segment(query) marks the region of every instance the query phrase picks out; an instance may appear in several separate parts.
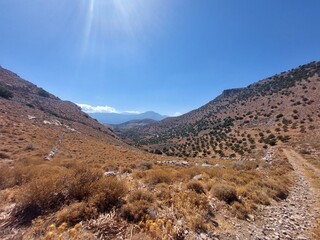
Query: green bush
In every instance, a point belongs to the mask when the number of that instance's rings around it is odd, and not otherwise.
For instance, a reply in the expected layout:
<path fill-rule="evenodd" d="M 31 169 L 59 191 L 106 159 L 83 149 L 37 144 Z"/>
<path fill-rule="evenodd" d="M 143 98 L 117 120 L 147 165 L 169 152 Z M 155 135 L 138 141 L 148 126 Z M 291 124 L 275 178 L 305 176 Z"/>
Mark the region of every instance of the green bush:
<path fill-rule="evenodd" d="M 44 89 L 40 88 L 38 92 L 38 95 L 44 97 L 50 97 L 50 94 L 46 91 Z"/>
<path fill-rule="evenodd" d="M 9 99 L 13 97 L 13 93 L 5 87 L 0 85 L 0 97 L 7 99 Z"/>

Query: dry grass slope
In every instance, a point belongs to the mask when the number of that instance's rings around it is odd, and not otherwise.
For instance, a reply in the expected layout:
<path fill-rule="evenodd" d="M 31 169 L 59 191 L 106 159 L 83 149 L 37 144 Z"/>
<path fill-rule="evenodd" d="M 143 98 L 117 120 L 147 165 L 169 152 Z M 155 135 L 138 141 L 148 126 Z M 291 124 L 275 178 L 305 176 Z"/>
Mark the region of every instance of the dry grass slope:
<path fill-rule="evenodd" d="M 157 149 L 165 154 L 160 155 L 147 153 L 126 145 L 97 123 L 86 117 L 71 104 L 61 103 L 59 99 L 27 82 L 23 81 L 12 73 L 1 69 L 0 74 L 1 84 L 13 93 L 11 98 L 0 97 L 0 173 L 0 238 L 7 239 L 175 239 L 196 239 L 202 236 L 210 237 L 221 236 L 226 232 L 236 231 L 235 225 L 245 223 L 259 217 L 263 206 L 272 205 L 287 198 L 293 183 L 290 173 L 292 168 L 288 161 L 279 153 L 279 149 L 290 141 L 291 146 L 299 148 L 310 164 L 319 167 L 319 138 L 317 134 L 319 117 L 319 100 L 316 96 L 319 85 L 318 62 L 271 78 L 242 90 L 227 91 L 219 98 L 200 109 L 178 119 L 169 119 L 157 125 L 149 125 L 146 138 L 151 151 Z M 46 110 L 50 105 L 61 108 L 58 114 Z M 293 78 L 295 84 L 291 86 L 291 80 L 283 85 L 279 81 Z M 43 159 L 54 150 L 50 162 Z M 152 133 L 159 130 L 160 138 L 156 140 Z M 261 91 L 261 97 L 256 98 L 257 90 Z M 31 92 L 24 98 L 23 91 Z M 72 114 L 64 117 L 71 108 Z"/>

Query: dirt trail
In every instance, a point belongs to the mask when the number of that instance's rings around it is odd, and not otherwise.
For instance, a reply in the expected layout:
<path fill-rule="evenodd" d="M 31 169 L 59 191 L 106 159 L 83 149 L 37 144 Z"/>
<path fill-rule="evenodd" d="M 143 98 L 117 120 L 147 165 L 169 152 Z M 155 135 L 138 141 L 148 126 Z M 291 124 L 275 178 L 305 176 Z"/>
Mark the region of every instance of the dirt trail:
<path fill-rule="evenodd" d="M 299 165 L 297 167 L 301 169 L 305 172 L 305 174 L 309 175 L 310 173 L 310 171 L 317 175 L 318 178 L 320 178 L 320 169 L 317 168 L 311 164 L 306 160 L 299 154 L 293 150 L 289 150 L 283 149 L 283 151 L 288 159 L 293 166 L 295 164 Z M 309 174 L 308 173 L 309 171 Z"/>
<path fill-rule="evenodd" d="M 315 227 L 319 226 L 320 220 L 320 171 L 309 163 L 301 156 L 293 150 L 284 149 L 283 151 L 286 157 L 293 167 L 294 168 L 293 175 L 295 179 L 295 185 L 290 189 L 290 193 L 287 199 L 274 205 L 263 207 L 261 216 L 257 216 L 256 222 L 244 222 L 235 225 L 237 229 L 237 233 L 231 237 L 229 234 L 229 239 L 238 239 L 263 240 L 286 239 L 308 240 L 319 239 L 320 236 L 316 236 L 313 230 Z"/>
<path fill-rule="evenodd" d="M 309 239 L 320 239 L 320 231 L 319 233 L 320 225 L 320 169 L 315 167 L 315 166 L 310 163 L 299 154 L 293 150 L 282 149 L 287 158 L 294 168 L 296 172 L 305 178 L 309 185 L 309 193 L 312 197 L 314 199 L 314 203 L 311 206 L 311 213 L 313 213 L 313 216 L 315 220 L 313 226 L 317 227 L 318 231 L 316 236 L 311 234 L 311 238 Z"/>

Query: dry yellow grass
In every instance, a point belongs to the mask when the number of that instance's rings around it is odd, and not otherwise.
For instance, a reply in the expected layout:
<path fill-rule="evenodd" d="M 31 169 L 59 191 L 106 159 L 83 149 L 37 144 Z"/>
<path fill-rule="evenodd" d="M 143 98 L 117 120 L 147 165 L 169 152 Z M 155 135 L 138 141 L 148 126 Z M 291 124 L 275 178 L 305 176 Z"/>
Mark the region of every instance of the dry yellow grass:
<path fill-rule="evenodd" d="M 0 190 L 1 207 L 17 202 L 17 206 L 11 220 L 25 225 L 25 234 L 30 238 L 42 239 L 69 235 L 94 237 L 100 229 L 121 229 L 124 238 L 134 238 L 143 232 L 144 238 L 157 239 L 164 239 L 169 236 L 174 236 L 174 239 L 183 239 L 186 230 L 196 233 L 223 230 L 226 223 L 220 215 L 222 210 L 238 218 L 245 219 L 247 215 L 256 211 L 256 206 L 260 204 L 269 204 L 273 201 L 282 198 L 281 194 L 289 188 L 290 182 L 286 177 L 291 167 L 284 161 L 280 160 L 270 164 L 265 164 L 259 161 L 243 162 L 208 159 L 207 163 L 213 166 L 217 164 L 221 167 L 200 167 L 204 160 L 189 158 L 190 167 L 182 167 L 170 165 L 159 165 L 155 162 L 169 160 L 184 161 L 180 158 L 168 157 L 148 154 L 119 143 L 113 144 L 110 139 L 97 131 L 80 124 L 73 124 L 79 133 L 66 131 L 57 126 L 44 125 L 42 121 L 48 117 L 29 109 L 26 115 L 35 115 L 42 120 L 32 121 L 13 112 L 8 119 L 1 119 L 4 128 L 0 129 L 4 140 L 0 150 L 5 153 L 8 160 L 1 160 Z M 122 226 L 98 224 L 114 224 L 114 221 L 97 223 L 97 227 L 90 229 L 74 229 L 80 221 L 103 219 L 101 215 L 110 213 L 114 208 L 115 218 Z M 51 161 L 44 161 L 43 157 L 47 155 L 63 131 L 64 135 L 58 152 Z M 114 171 L 117 177 L 104 177 L 104 171 Z M 222 189 L 222 198 L 215 190 Z M 232 190 L 225 195 L 226 186 Z M 194 180 L 194 176 L 202 176 Z M 55 225 L 49 230 L 51 224 Z"/>

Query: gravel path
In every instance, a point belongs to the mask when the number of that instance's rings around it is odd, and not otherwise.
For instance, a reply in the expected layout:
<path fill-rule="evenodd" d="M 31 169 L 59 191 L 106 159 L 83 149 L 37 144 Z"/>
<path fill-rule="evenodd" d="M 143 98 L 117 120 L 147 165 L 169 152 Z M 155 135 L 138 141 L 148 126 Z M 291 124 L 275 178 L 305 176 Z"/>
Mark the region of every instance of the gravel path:
<path fill-rule="evenodd" d="M 320 216 L 320 209 L 315 207 L 320 199 L 319 190 L 320 189 L 312 188 L 310 175 L 305 172 L 312 171 L 318 182 L 320 177 L 319 170 L 310 164 L 298 154 L 292 150 L 284 150 L 284 154 L 292 165 L 294 169 L 295 184 L 293 186 L 287 199 L 271 206 L 264 207 L 262 213 L 255 222 L 243 222 L 239 224 L 235 224 L 236 229 L 236 233 L 219 239 L 237 239 L 242 240 L 246 239 L 255 240 L 275 240 L 280 239 L 309 240 L 318 239 L 313 234 L 311 229 L 315 227 Z"/>

